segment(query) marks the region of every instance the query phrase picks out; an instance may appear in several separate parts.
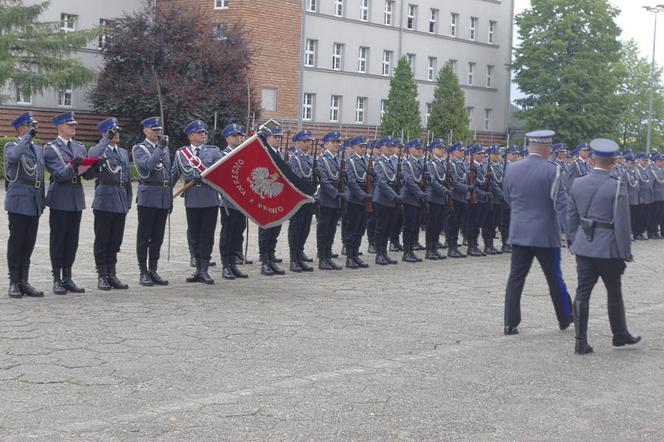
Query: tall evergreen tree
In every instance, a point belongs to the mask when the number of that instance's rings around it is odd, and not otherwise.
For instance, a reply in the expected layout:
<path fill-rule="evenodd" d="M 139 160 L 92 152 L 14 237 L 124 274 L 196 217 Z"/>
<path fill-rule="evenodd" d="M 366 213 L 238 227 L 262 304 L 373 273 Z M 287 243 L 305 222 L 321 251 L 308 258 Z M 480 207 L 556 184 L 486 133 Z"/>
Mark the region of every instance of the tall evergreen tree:
<path fill-rule="evenodd" d="M 18 89 L 25 94 L 41 93 L 48 88 L 80 87 L 85 85 L 93 79 L 93 73 L 77 59 L 67 57 L 87 45 L 98 33 L 97 29 L 67 32 L 61 32 L 61 22 L 38 22 L 39 16 L 50 6 L 48 1 L 26 6 L 22 0 L 0 0 L 0 87 L 10 86 Z"/>
<path fill-rule="evenodd" d="M 466 141 L 470 141 L 471 133 L 469 126 L 469 117 L 466 109 L 464 94 L 459 84 L 458 78 L 453 69 L 452 64 L 448 63 L 439 72 L 437 76 L 437 83 L 434 92 L 434 97 L 430 107 L 430 113 L 427 129 L 434 134 L 434 137 L 452 141 L 459 140 Z"/>
<path fill-rule="evenodd" d="M 381 123 L 380 131 L 383 136 L 392 135 L 400 137 L 402 133 L 404 137 L 416 138 L 420 136 L 422 131 L 421 119 L 417 101 L 417 87 L 409 64 L 406 57 L 401 57 L 394 72 L 394 76 L 390 82 L 390 89 L 387 101 L 385 114 Z"/>
<path fill-rule="evenodd" d="M 616 94 L 620 80 L 620 70 L 619 61 L 621 45 L 618 39 L 620 30 L 614 21 L 619 12 L 608 0 L 531 0 L 531 6 L 515 18 L 521 43 L 515 50 L 513 65 L 515 81 L 526 97 L 516 100 L 521 107 L 529 128 L 546 127 L 557 131 L 561 140 L 571 145 L 596 137 L 613 135 L 618 125 L 619 101 Z"/>

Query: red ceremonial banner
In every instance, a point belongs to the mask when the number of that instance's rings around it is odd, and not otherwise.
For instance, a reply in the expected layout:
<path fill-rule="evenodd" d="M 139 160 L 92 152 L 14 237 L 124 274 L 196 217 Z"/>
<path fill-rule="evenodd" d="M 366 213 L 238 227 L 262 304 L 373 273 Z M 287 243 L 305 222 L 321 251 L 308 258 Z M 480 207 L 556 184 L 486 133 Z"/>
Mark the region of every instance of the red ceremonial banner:
<path fill-rule="evenodd" d="M 229 154 L 205 170 L 201 176 L 206 183 L 214 188 L 230 201 L 250 219 L 263 228 L 270 228 L 281 224 L 293 216 L 302 205 L 314 202 L 313 198 L 300 191 L 285 177 L 268 152 L 269 147 L 265 146 L 258 136 L 254 135 L 248 139 Z"/>
<path fill-rule="evenodd" d="M 98 158 L 84 158 L 77 170 L 77 175 L 82 175 L 86 172 L 92 167 L 98 163 Z M 69 164 L 73 164 L 73 160 L 72 159 L 69 163 Z"/>

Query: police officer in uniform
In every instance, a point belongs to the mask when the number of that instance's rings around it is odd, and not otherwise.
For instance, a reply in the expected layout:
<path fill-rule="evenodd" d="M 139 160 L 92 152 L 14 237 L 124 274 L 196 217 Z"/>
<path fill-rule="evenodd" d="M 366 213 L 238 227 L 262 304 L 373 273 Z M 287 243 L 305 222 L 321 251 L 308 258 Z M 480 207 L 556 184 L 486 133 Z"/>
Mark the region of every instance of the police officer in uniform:
<path fill-rule="evenodd" d="M 382 139 L 375 146 L 380 148 L 381 155 L 374 161 L 374 168 L 376 175 L 375 185 L 372 199 L 375 219 L 375 246 L 376 252 L 375 263 L 379 265 L 397 264 L 396 260 L 392 259 L 387 253 L 388 240 L 397 220 L 398 208 L 401 203 L 401 197 L 397 190 L 398 172 L 395 164 L 390 157 L 393 145 L 399 146 L 402 144 L 401 140 Z"/>
<path fill-rule="evenodd" d="M 400 236 L 402 232 L 403 224 L 403 218 L 402 205 L 399 204 L 395 213 L 395 219 L 392 224 L 390 235 L 390 251 L 395 252 L 403 251 L 404 249 L 400 241 Z M 389 158 L 395 171 L 400 171 L 402 167 L 403 158 L 402 151 L 405 147 L 401 139 L 392 139 L 388 138 L 387 141 L 392 146 L 391 153 Z M 402 175 L 399 172 L 397 173 L 396 190 L 400 195 L 402 182 Z"/>
<path fill-rule="evenodd" d="M 332 132 L 325 135 L 322 140 L 324 151 L 318 159 L 317 170 L 320 184 L 319 197 L 319 213 L 317 227 L 317 245 L 319 261 L 319 270 L 340 270 L 343 268 L 332 260 L 332 248 L 339 218 L 342 201 L 346 198 L 345 194 L 339 192 L 339 181 L 345 178 L 341 166 L 341 160 L 338 154 L 341 138 L 339 132 Z"/>
<path fill-rule="evenodd" d="M 500 206 L 501 211 L 499 228 L 500 232 L 502 245 L 501 250 L 504 253 L 511 253 L 511 247 L 508 242 L 511 210 L 509 204 L 504 200 L 503 193 L 504 178 L 505 172 L 510 165 L 518 160 L 518 148 L 515 146 L 511 146 L 506 148 L 504 153 L 505 157 L 500 168 L 501 172 L 500 187 L 501 191 Z"/>
<path fill-rule="evenodd" d="M 529 153 L 526 159 L 510 165 L 506 172 L 504 180 L 504 198 L 511 207 L 511 222 L 508 242 L 512 245 L 511 269 L 506 289 L 505 304 L 504 335 L 518 334 L 518 326 L 521 321 L 520 301 L 526 279 L 534 258 L 537 259 L 545 275 L 560 329 L 565 330 L 572 322 L 572 312 L 571 299 L 567 291 L 562 275 L 560 264 L 561 230 L 557 217 L 561 213 L 564 194 L 561 184 L 562 171 L 559 166 L 547 160 L 551 153 L 551 145 L 555 131 L 544 130 L 526 133 L 529 142 Z"/>
<path fill-rule="evenodd" d="M 404 252 L 402 257 L 402 261 L 412 263 L 420 262 L 423 260 L 414 254 L 415 246 L 419 233 L 422 208 L 428 204 L 426 198 L 427 194 L 423 189 L 425 177 L 425 168 L 422 161 L 422 143 L 420 139 L 411 140 L 407 145 L 408 157 L 403 161 L 402 170 L 403 183 L 400 192 L 401 199 L 403 203 L 402 207 L 403 225 L 403 246 Z"/>
<path fill-rule="evenodd" d="M 108 118 L 97 125 L 97 130 L 104 135 L 98 144 L 89 150 L 89 157 L 98 159 L 95 193 L 92 206 L 94 215 L 94 257 L 98 275 L 98 289 L 105 291 L 113 289 L 128 289 L 128 285 L 124 284 L 117 276 L 116 266 L 117 262 L 117 255 L 120 250 L 123 239 L 126 215 L 131 206 L 132 192 L 128 153 L 125 149 L 118 146 L 120 134 L 120 129 L 116 118 Z"/>
<path fill-rule="evenodd" d="M 212 165 L 222 157 L 220 150 L 217 146 L 209 146 L 204 143 L 207 137 L 207 125 L 199 120 L 194 120 L 185 127 L 184 132 L 191 145 L 180 148 L 175 155 L 171 171 L 171 183 L 172 187 L 181 176 L 186 183 L 193 181 L 194 185 L 184 193 L 188 232 L 190 239 L 190 246 L 196 262 L 196 270 L 186 281 L 191 283 L 196 282 L 204 283 L 209 285 L 214 283 L 208 272 L 220 202 L 220 197 L 216 190 L 204 183 L 201 179 L 201 171 Z"/>
<path fill-rule="evenodd" d="M 484 164 L 485 176 L 486 174 L 485 190 L 491 194 L 491 200 L 487 202 L 486 214 L 484 223 L 482 227 L 482 234 L 484 245 L 484 254 L 489 255 L 497 255 L 503 252 L 495 248 L 494 243 L 496 229 L 499 225 L 504 201 L 502 194 L 502 181 L 504 175 L 502 165 L 499 161 L 500 155 L 500 150 L 498 146 L 490 146 L 486 152 L 488 157 Z"/>
<path fill-rule="evenodd" d="M 17 140 L 6 143 L 4 152 L 6 172 L 5 176 L 7 187 L 5 198 L 5 209 L 8 213 L 9 237 L 7 247 L 7 255 L 9 274 L 8 296 L 12 298 L 31 297 L 43 297 L 45 293 L 34 288 L 29 282 L 30 259 L 35 245 L 40 217 L 44 208 L 44 160 L 41 146 L 34 144 L 33 139 L 37 134 L 37 121 L 30 112 L 26 112 L 12 121 L 12 125 L 17 132 Z"/>
<path fill-rule="evenodd" d="M 664 239 L 664 155 L 660 154 L 655 154 L 652 159 L 653 163 L 651 174 L 653 180 L 654 210 L 652 226 L 653 236 L 656 239 Z"/>
<path fill-rule="evenodd" d="M 637 229 L 639 233 L 638 240 L 646 240 L 645 234 L 647 233 L 650 240 L 653 236 L 651 229 L 652 212 L 654 201 L 654 193 L 653 180 L 649 170 L 649 159 L 648 154 L 644 153 L 637 154 L 637 166 L 635 170 L 639 181 L 639 194 L 638 217 L 639 223 Z"/>
<path fill-rule="evenodd" d="M 76 135 L 76 127 L 77 123 L 72 112 L 67 112 L 55 117 L 52 122 L 57 128 L 58 136 L 55 140 L 46 144 L 44 152 L 45 165 L 51 176 L 51 180 L 46 198 L 46 204 L 50 209 L 49 219 L 50 229 L 50 238 L 49 245 L 53 276 L 54 280 L 53 289 L 54 294 L 64 295 L 68 292 L 77 293 L 82 293 L 86 290 L 78 286 L 72 279 L 72 269 L 78 248 L 80 227 L 82 212 L 85 208 L 85 198 L 81 178 L 92 179 L 96 175 L 94 169 L 90 168 L 80 176 L 78 172 L 79 167 L 87 156 L 87 152 L 85 146 L 72 138 Z"/>
<path fill-rule="evenodd" d="M 314 211 L 314 204 L 305 204 L 289 219 L 288 238 L 290 257 L 290 271 L 297 273 L 313 271 L 313 268 L 306 263 L 311 261 L 304 253 L 304 246 L 309 235 Z M 314 162 L 311 154 L 312 144 L 312 138 L 310 133 L 306 131 L 301 131 L 294 136 L 295 148 L 289 159 L 289 165 L 294 174 L 298 176 L 303 182 L 303 190 L 308 195 L 314 196 L 316 191 L 314 171 Z"/>
<path fill-rule="evenodd" d="M 587 175 L 590 171 L 591 167 L 589 163 L 590 149 L 589 145 L 586 142 L 576 147 L 575 151 L 576 157 L 566 170 L 565 179 L 565 189 L 570 189 L 574 180 L 577 178 Z"/>
<path fill-rule="evenodd" d="M 140 273 L 140 284 L 144 286 L 163 285 L 168 285 L 168 281 L 164 279 L 157 273 L 161 247 L 163 242 L 167 219 L 172 206 L 172 190 L 170 183 L 171 160 L 168 145 L 168 137 L 162 135 L 162 123 L 160 117 L 151 117 L 142 121 L 143 131 L 146 139 L 133 147 L 132 154 L 139 179 L 136 202 L 138 215 L 137 247 L 137 255 Z"/>
<path fill-rule="evenodd" d="M 453 200 L 453 208 L 447 212 L 447 226 L 446 237 L 448 245 L 448 257 L 455 258 L 464 258 L 467 256 L 458 250 L 458 240 L 459 232 L 465 222 L 467 213 L 467 196 L 469 191 L 469 187 L 467 181 L 467 167 L 463 160 L 464 156 L 464 147 L 462 143 L 456 143 L 448 148 L 448 152 L 452 157 L 450 160 L 450 167 L 451 179 L 450 179 L 452 190 L 451 196 Z"/>
<path fill-rule="evenodd" d="M 494 196 L 491 190 L 484 190 L 487 178 L 485 169 L 481 162 L 482 150 L 481 146 L 473 146 L 468 149 L 470 154 L 469 159 L 468 171 L 475 171 L 476 180 L 474 185 L 469 186 L 466 238 L 468 242 L 467 255 L 473 257 L 480 257 L 485 255 L 479 248 L 479 240 L 480 230 L 486 221 L 488 201 Z"/>
<path fill-rule="evenodd" d="M 359 256 L 359 250 L 362 238 L 367 228 L 367 202 L 371 201 L 372 195 L 366 192 L 366 184 L 369 173 L 368 168 L 368 160 L 364 154 L 366 150 L 367 140 L 364 136 L 353 137 L 348 143 L 350 151 L 346 160 L 347 190 L 346 188 L 347 209 L 342 226 L 345 231 L 344 235 L 346 254 L 346 268 L 353 269 L 369 267 Z"/>
<path fill-rule="evenodd" d="M 432 260 L 439 260 L 446 259 L 446 256 L 440 253 L 437 246 L 443 226 L 446 213 L 447 203 L 450 191 L 446 188 L 446 162 L 444 156 L 444 142 L 439 139 L 434 139 L 428 147 L 428 151 L 432 153 L 431 159 L 427 164 L 427 175 L 428 179 L 427 194 L 429 213 L 426 219 L 426 230 L 425 234 L 426 242 L 426 250 L 425 259 Z"/>
<path fill-rule="evenodd" d="M 570 190 L 568 220 L 571 250 L 576 255 L 578 283 L 574 304 L 574 322 L 576 333 L 575 352 L 580 355 L 594 352 L 587 340 L 587 331 L 589 312 L 589 298 L 597 280 L 601 278 L 607 290 L 607 305 L 614 346 L 632 345 L 640 341 L 640 337 L 631 335 L 627 329 L 621 286 L 621 279 L 626 267 L 625 263 L 633 260 L 631 249 L 631 231 L 628 199 L 626 186 L 621 180 L 610 176 L 610 172 L 615 162 L 614 154 L 618 151 L 618 146 L 615 142 L 605 139 L 595 139 L 590 144 L 594 154 L 594 168 L 588 175 L 576 180 Z"/>

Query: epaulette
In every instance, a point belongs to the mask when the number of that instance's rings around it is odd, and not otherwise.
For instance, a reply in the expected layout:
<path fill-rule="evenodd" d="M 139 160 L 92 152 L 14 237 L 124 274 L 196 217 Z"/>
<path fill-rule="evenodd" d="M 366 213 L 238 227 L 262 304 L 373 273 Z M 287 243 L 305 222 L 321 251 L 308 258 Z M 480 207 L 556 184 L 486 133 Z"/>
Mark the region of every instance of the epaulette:
<path fill-rule="evenodd" d="M 551 160 L 548 160 L 546 161 L 552 164 L 553 164 L 560 169 L 562 169 L 562 165 L 556 162 Z"/>

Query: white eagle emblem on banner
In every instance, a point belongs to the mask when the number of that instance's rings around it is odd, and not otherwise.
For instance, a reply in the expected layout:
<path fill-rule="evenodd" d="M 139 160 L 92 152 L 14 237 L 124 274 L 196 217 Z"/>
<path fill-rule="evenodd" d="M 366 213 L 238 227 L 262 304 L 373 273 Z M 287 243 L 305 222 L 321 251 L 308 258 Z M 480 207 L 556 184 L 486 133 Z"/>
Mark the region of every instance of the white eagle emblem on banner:
<path fill-rule="evenodd" d="M 252 170 L 251 175 L 247 179 L 253 192 L 260 196 L 261 199 L 269 198 L 273 198 L 279 195 L 283 191 L 284 185 L 277 181 L 280 176 L 276 173 L 270 174 L 268 169 L 264 167 L 259 167 Z"/>

